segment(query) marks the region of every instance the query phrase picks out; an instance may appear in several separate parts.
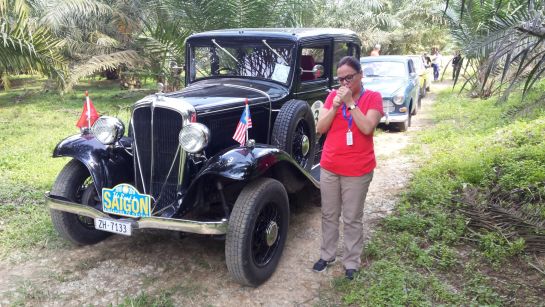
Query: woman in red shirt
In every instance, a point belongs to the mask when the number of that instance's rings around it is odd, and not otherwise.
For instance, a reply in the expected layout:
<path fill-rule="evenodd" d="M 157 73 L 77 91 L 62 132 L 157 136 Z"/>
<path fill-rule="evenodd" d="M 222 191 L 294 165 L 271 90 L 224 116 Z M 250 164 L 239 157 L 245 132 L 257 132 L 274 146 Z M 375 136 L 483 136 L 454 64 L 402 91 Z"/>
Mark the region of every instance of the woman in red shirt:
<path fill-rule="evenodd" d="M 383 114 L 382 98 L 380 94 L 363 88 L 361 65 L 356 58 L 347 56 L 341 59 L 338 64 L 337 73 L 338 79 L 341 84 L 339 89 L 330 93 L 321 111 L 317 125 L 317 131 L 321 134 L 327 133 L 320 162 L 321 166 L 320 180 L 322 204 L 322 239 L 320 259 L 314 264 L 313 271 L 322 272 L 335 261 L 339 232 L 339 218 L 342 212 L 344 227 L 344 241 L 343 264 L 345 268 L 346 278 L 353 279 L 354 274 L 360 267 L 363 244 L 363 208 L 368 188 L 373 176 L 373 170 L 376 165 L 373 142 L 373 133 Z"/>

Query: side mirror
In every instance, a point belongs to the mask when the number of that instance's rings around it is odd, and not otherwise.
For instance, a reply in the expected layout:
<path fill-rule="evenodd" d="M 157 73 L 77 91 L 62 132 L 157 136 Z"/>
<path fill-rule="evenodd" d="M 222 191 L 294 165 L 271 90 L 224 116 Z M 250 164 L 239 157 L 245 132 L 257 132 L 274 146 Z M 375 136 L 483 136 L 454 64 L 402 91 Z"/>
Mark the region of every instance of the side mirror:
<path fill-rule="evenodd" d="M 183 71 L 184 69 L 184 67 L 182 66 L 178 66 L 177 62 L 175 61 L 171 61 L 169 64 L 171 70 L 179 69 Z"/>
<path fill-rule="evenodd" d="M 324 67 L 321 65 L 318 64 L 313 67 L 312 71 L 316 79 L 322 77 L 324 73 Z"/>
<path fill-rule="evenodd" d="M 312 70 L 307 70 L 301 69 L 301 75 L 304 73 L 311 73 L 313 74 L 315 78 L 320 78 L 324 73 L 324 68 L 322 65 L 318 64 L 316 66 L 315 64 Z"/>
<path fill-rule="evenodd" d="M 414 78 L 417 76 L 417 73 L 415 72 L 411 72 L 410 75 L 413 79 Z"/>

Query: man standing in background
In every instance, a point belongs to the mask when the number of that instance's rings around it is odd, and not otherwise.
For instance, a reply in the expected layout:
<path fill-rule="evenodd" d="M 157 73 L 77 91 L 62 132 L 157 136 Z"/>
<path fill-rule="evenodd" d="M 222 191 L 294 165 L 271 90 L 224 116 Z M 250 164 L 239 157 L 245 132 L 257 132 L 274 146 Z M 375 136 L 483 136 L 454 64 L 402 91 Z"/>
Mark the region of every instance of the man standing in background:
<path fill-rule="evenodd" d="M 440 68 L 441 62 L 441 55 L 437 47 L 434 47 L 432 50 L 431 60 L 432 60 L 433 73 L 434 77 L 434 81 L 438 81 L 439 77 Z"/>
<path fill-rule="evenodd" d="M 455 55 L 452 60 L 453 74 L 452 73 L 453 79 L 454 80 L 456 80 L 459 74 L 462 64 L 462 57 L 460 51 L 458 51 L 460 50 L 456 51 Z"/>
<path fill-rule="evenodd" d="M 372 51 L 371 50 L 370 56 L 379 56 L 380 54 L 381 45 L 380 44 L 376 44 Z"/>

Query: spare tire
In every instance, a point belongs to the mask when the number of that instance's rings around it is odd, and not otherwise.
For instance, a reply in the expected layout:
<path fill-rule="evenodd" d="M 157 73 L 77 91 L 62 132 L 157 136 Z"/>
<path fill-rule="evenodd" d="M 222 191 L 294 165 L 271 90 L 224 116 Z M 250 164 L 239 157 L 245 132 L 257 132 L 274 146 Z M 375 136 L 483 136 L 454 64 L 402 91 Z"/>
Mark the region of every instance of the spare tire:
<path fill-rule="evenodd" d="M 316 135 L 315 124 L 311 108 L 305 101 L 297 100 L 290 100 L 283 105 L 275 121 L 272 133 L 272 144 L 285 151 L 303 168 L 310 171 L 313 165 L 316 145 Z"/>

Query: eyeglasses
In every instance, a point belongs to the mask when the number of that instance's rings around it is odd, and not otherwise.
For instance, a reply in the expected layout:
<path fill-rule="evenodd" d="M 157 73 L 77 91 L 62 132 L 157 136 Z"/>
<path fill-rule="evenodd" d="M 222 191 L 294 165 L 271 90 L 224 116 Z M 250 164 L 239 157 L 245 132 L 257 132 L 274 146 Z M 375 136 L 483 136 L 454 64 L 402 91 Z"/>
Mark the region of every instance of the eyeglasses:
<path fill-rule="evenodd" d="M 348 83 L 352 82 L 354 78 L 358 73 L 356 73 L 358 72 L 354 73 L 350 75 L 344 76 L 346 77 L 338 77 L 339 82 L 342 83 L 345 81 Z"/>

